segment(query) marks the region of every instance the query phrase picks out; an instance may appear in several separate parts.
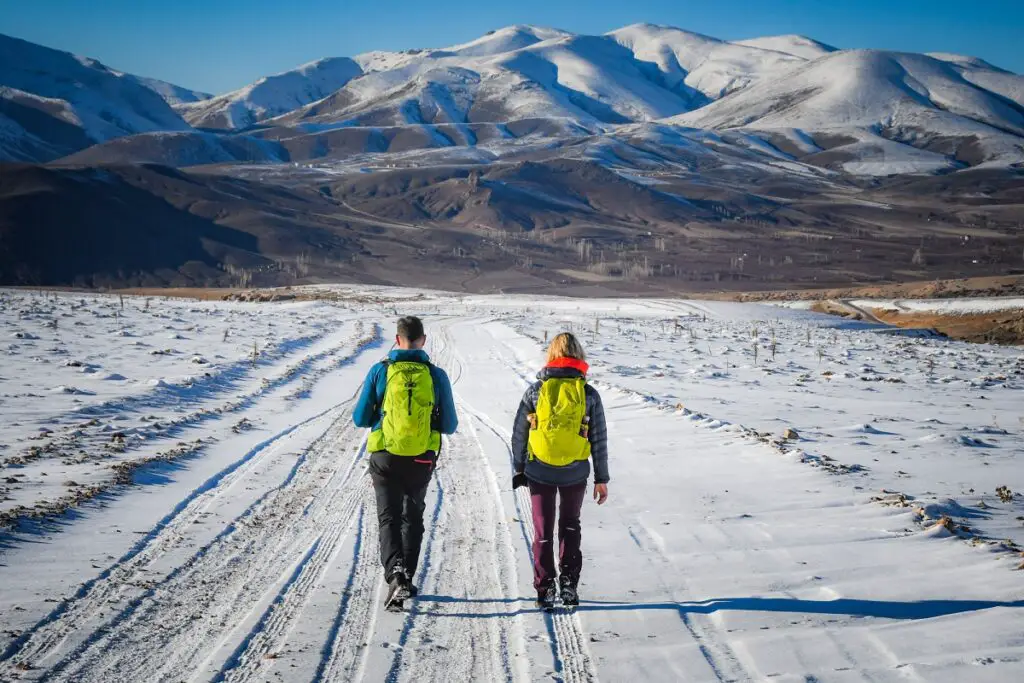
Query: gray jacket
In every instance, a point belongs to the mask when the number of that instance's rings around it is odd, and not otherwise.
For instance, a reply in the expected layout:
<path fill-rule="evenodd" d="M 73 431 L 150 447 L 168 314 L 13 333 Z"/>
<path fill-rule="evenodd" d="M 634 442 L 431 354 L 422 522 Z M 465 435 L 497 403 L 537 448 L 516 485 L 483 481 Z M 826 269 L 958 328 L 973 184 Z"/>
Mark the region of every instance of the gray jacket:
<path fill-rule="evenodd" d="M 560 467 L 547 464 L 529 456 L 527 446 L 530 428 L 528 415 L 535 412 L 540 388 L 545 379 L 583 376 L 579 370 L 568 368 L 545 368 L 538 374 L 539 380 L 527 389 L 516 414 L 511 442 L 514 473 L 525 473 L 528 479 L 539 483 L 560 486 L 579 484 L 587 480 L 591 469 L 590 460 L 579 461 Z M 606 483 L 610 480 L 607 461 L 607 430 L 602 401 L 598 391 L 588 384 L 585 388 L 586 402 L 586 413 L 589 417 L 589 436 L 595 483 Z"/>

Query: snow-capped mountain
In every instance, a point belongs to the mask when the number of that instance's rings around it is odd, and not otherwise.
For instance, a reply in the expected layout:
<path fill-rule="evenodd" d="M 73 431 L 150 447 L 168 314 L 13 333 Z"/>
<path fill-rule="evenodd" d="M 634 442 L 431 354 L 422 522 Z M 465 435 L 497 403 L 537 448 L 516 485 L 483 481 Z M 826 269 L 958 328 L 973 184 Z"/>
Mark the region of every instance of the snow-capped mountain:
<path fill-rule="evenodd" d="M 946 170 L 989 162 L 1004 165 L 1024 161 L 1021 145 L 1024 79 L 979 60 L 955 55 L 915 55 L 883 51 L 841 50 L 803 36 L 777 36 L 730 42 L 666 26 L 636 24 L 599 36 L 577 35 L 560 30 L 518 25 L 492 32 L 476 40 L 447 48 L 369 53 L 352 58 L 362 72 L 322 99 L 266 121 L 306 133 L 352 128 L 495 123 L 538 119 L 563 119 L 588 128 L 663 120 L 670 124 L 715 129 L 748 128 L 793 157 L 857 173 Z M 844 151 L 815 157 L 840 145 Z"/>
<path fill-rule="evenodd" d="M 611 134 L 621 125 L 658 122 L 676 126 L 737 132 L 739 141 L 787 158 L 852 173 L 936 172 L 986 164 L 1004 167 L 1024 163 L 1024 78 L 975 58 L 941 53 L 925 55 L 872 50 L 841 50 L 804 36 L 774 36 L 729 42 L 668 26 L 636 24 L 601 35 L 578 35 L 560 29 L 513 25 L 458 45 L 322 59 L 261 80 L 238 90 L 213 97 L 161 82 L 113 72 L 95 62 L 6 38 L 32 59 L 19 55 L 21 63 L 57 61 L 46 68 L 19 69 L 13 54 L 3 62 L 0 81 L 0 152 L 10 158 L 47 159 L 128 133 L 181 131 L 190 128 L 161 102 L 151 107 L 154 92 L 161 94 L 190 125 L 225 135 L 251 135 L 283 142 L 292 160 L 458 146 L 472 147 L 529 136 L 571 139 L 580 135 Z M 263 149 L 250 143 L 211 146 L 210 138 L 195 135 L 163 139 L 147 138 L 110 145 L 82 158 L 102 158 L 105 150 L 126 161 L 137 148 L 144 158 L 231 160 L 231 150 L 241 150 L 240 162 L 263 157 Z M 57 73 L 40 85 L 28 74 Z M 116 88 L 133 88 L 146 95 L 127 97 Z M 89 84 L 104 76 L 107 90 Z M 266 161 L 281 158 L 275 148 Z"/>
<path fill-rule="evenodd" d="M 703 127 L 726 128 L 749 126 L 772 128 L 799 127 L 821 130 L 855 127 L 928 125 L 931 131 L 945 133 L 980 131 L 979 126 L 1024 136 L 1024 108 L 1012 101 L 1014 87 L 1024 85 L 1024 78 L 993 72 L 992 76 L 1005 79 L 994 83 L 1006 93 L 993 92 L 967 80 L 964 67 L 923 55 L 861 50 L 852 50 L 832 54 L 802 65 L 787 73 L 785 78 L 754 84 L 731 97 L 679 117 L 680 123 Z M 975 80 L 983 80 L 986 72 L 976 68 L 969 71 Z"/>
<path fill-rule="evenodd" d="M 526 26 L 510 26 L 471 42 L 442 49 L 387 53 L 378 52 L 355 56 L 364 73 L 328 97 L 274 121 L 288 125 L 386 125 L 494 122 L 536 118 L 568 118 L 586 124 L 616 124 L 654 120 L 693 110 L 732 91 L 750 85 L 766 75 L 781 73 L 805 61 L 803 57 L 729 43 L 673 28 L 639 24 L 601 36 L 577 35 L 555 29 Z"/>
<path fill-rule="evenodd" d="M 175 105 L 199 102 L 213 98 L 212 94 L 191 90 L 162 80 L 126 74 L 121 77 L 132 80 L 152 90 L 158 94 L 170 105 Z"/>
<path fill-rule="evenodd" d="M 464 57 L 485 56 L 491 56 L 516 51 L 542 42 L 572 37 L 574 34 L 560 29 L 527 25 L 513 25 L 497 30 L 489 31 L 486 35 L 472 41 L 433 52 L 437 56 L 451 55 Z"/>
<path fill-rule="evenodd" d="M 0 161 L 43 161 L 50 160 L 89 146 L 94 142 L 80 125 L 77 116 L 69 103 L 65 100 L 43 97 L 9 87 L 0 87 Z"/>
<path fill-rule="evenodd" d="M 668 87 L 676 87 L 680 84 L 704 96 L 704 104 L 746 87 L 766 77 L 777 77 L 799 64 L 806 62 L 806 58 L 773 50 L 726 42 L 710 37 L 670 27 L 647 24 L 636 24 L 609 33 L 606 37 L 630 49 L 634 58 L 642 63 L 656 64 Z"/>
<path fill-rule="evenodd" d="M 48 48 L 15 38 L 0 35 L 0 159 L 46 161 L 75 151 L 91 144 L 130 134 L 152 131 L 186 130 L 190 127 L 156 92 L 92 59 Z"/>
<path fill-rule="evenodd" d="M 319 60 L 273 76 L 266 77 L 246 87 L 200 102 L 179 104 L 177 108 L 187 121 L 198 128 L 223 129 L 238 129 L 247 127 L 269 118 L 289 112 L 331 94 L 362 73 L 360 65 L 348 57 Z"/>
<path fill-rule="evenodd" d="M 978 58 L 944 53 L 927 53 L 929 57 L 948 63 L 967 82 L 1005 98 L 1024 108 L 1024 77 L 996 67 Z"/>
<path fill-rule="evenodd" d="M 733 42 L 738 45 L 776 51 L 809 60 L 812 60 L 838 50 L 837 48 L 800 35 L 782 35 L 742 40 Z"/>
<path fill-rule="evenodd" d="M 819 145 L 849 158 L 846 170 L 864 172 L 866 162 L 884 172 L 905 172 L 911 169 L 939 170 L 981 162 L 1020 163 L 1024 141 L 1024 107 L 1013 98 L 1020 97 L 1024 78 L 975 64 L 964 66 L 924 55 L 862 50 L 836 52 L 798 66 L 781 79 L 764 80 L 704 108 L 669 119 L 671 123 L 699 128 L 763 130 L 789 138 L 838 137 L 838 144 Z M 987 83 L 994 89 L 987 89 L 980 84 Z"/>
<path fill-rule="evenodd" d="M 597 37 L 571 36 L 544 41 L 510 52 L 469 57 L 449 56 L 446 51 L 407 61 L 401 66 L 384 71 L 368 72 L 329 97 L 274 121 L 282 124 L 361 125 L 398 125 L 428 123 L 504 122 L 533 118 L 568 118 L 584 123 L 623 123 L 660 118 L 690 109 L 689 97 L 665 88 L 648 78 L 627 50 L 612 41 Z"/>

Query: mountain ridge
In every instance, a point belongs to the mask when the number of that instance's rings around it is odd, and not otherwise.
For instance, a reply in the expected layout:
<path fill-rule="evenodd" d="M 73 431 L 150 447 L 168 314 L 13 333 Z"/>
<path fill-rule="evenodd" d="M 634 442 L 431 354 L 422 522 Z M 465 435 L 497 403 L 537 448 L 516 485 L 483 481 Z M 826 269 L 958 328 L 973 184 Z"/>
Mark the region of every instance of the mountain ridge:
<path fill-rule="evenodd" d="M 443 47 L 323 58 L 259 80 L 235 91 L 211 96 L 157 80 L 113 71 L 95 60 L 0 37 L 10 58 L 17 51 L 32 71 L 52 74 L 39 84 L 9 65 L 0 75 L 0 159 L 50 161 L 60 157 L 101 162 L 107 149 L 118 162 L 141 161 L 163 160 L 172 165 L 242 162 L 280 163 L 295 156 L 248 141 L 218 141 L 189 130 L 263 138 L 265 130 L 278 130 L 277 139 L 319 135 L 348 140 L 341 149 L 350 149 L 354 134 L 331 132 L 362 128 L 368 141 L 381 129 L 409 128 L 401 147 L 475 146 L 480 130 L 501 132 L 501 126 L 520 121 L 548 121 L 539 127 L 557 138 L 561 129 L 611 130 L 616 126 L 653 122 L 717 130 L 749 129 L 770 145 L 782 145 L 793 158 L 819 163 L 817 153 L 843 146 L 843 151 L 824 155 L 825 163 L 841 171 L 871 175 L 886 172 L 943 172 L 983 164 L 1009 166 L 1024 161 L 1024 78 L 976 58 L 944 53 L 928 55 L 875 50 L 841 50 L 802 35 L 785 35 L 728 41 L 670 26 L 640 22 L 596 36 L 525 24 L 506 26 L 464 43 Z M 99 92 L 88 98 L 53 84 L 77 80 Z M 838 137 L 847 143 L 807 146 L 800 141 Z M 439 132 L 438 126 L 469 126 L 454 136 Z M 87 155 L 77 154 L 94 143 L 99 146 Z M 117 88 L 132 90 L 118 101 Z M 161 138 L 170 131 L 190 135 Z"/>
<path fill-rule="evenodd" d="M 8 132 L 2 139 L 8 141 L 0 150 L 0 157 L 20 158 L 12 150 L 11 140 L 19 141 L 29 160 L 44 161 L 76 151 L 87 143 L 96 143 L 136 133 L 189 129 L 188 124 L 176 114 L 161 96 L 135 79 L 110 69 L 98 61 L 0 34 L 0 99 L 4 100 L 0 109 L 0 126 Z M 68 127 L 78 129 L 77 135 L 72 134 Z"/>
<path fill-rule="evenodd" d="M 514 25 L 457 45 L 322 59 L 213 97 L 114 71 L 94 60 L 11 41 L 19 61 L 0 60 L 0 160 L 41 161 L 45 164 L 0 164 L 0 283 L 94 286 L 270 284 L 346 280 L 478 291 L 501 289 L 648 292 L 801 287 L 984 275 L 1020 269 L 1024 218 L 1024 79 L 976 58 L 835 48 L 799 35 L 728 41 L 667 26 L 635 24 L 600 35 L 580 35 L 545 27 Z"/>

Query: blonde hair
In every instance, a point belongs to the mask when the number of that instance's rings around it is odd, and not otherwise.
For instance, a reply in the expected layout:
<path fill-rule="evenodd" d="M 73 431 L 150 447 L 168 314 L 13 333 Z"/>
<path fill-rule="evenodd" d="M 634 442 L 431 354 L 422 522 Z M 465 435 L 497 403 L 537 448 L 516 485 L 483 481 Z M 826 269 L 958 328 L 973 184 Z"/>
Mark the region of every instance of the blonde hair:
<path fill-rule="evenodd" d="M 571 333 L 567 332 L 563 332 L 554 337 L 547 350 L 547 361 L 551 362 L 557 359 L 567 357 L 585 361 L 586 357 L 583 347 L 576 337 Z"/>

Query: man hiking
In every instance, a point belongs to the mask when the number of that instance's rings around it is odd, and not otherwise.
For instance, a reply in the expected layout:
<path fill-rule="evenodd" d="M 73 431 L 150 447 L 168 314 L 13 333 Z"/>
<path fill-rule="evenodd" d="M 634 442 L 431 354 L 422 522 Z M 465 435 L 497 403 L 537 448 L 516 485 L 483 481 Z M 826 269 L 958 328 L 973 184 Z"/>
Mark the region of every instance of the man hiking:
<path fill-rule="evenodd" d="M 356 426 L 372 430 L 368 438 L 369 471 L 374 486 L 378 516 L 381 560 L 388 585 L 385 607 L 393 611 L 401 610 L 405 600 L 418 594 L 412 583 L 418 564 L 424 530 L 423 518 L 427 488 L 441 448 L 441 434 L 453 434 L 458 426 L 450 382 L 446 373 L 432 364 L 423 348 L 426 338 L 422 321 L 414 316 L 400 318 L 397 324 L 396 347 L 385 359 L 371 367 L 353 415 Z"/>

